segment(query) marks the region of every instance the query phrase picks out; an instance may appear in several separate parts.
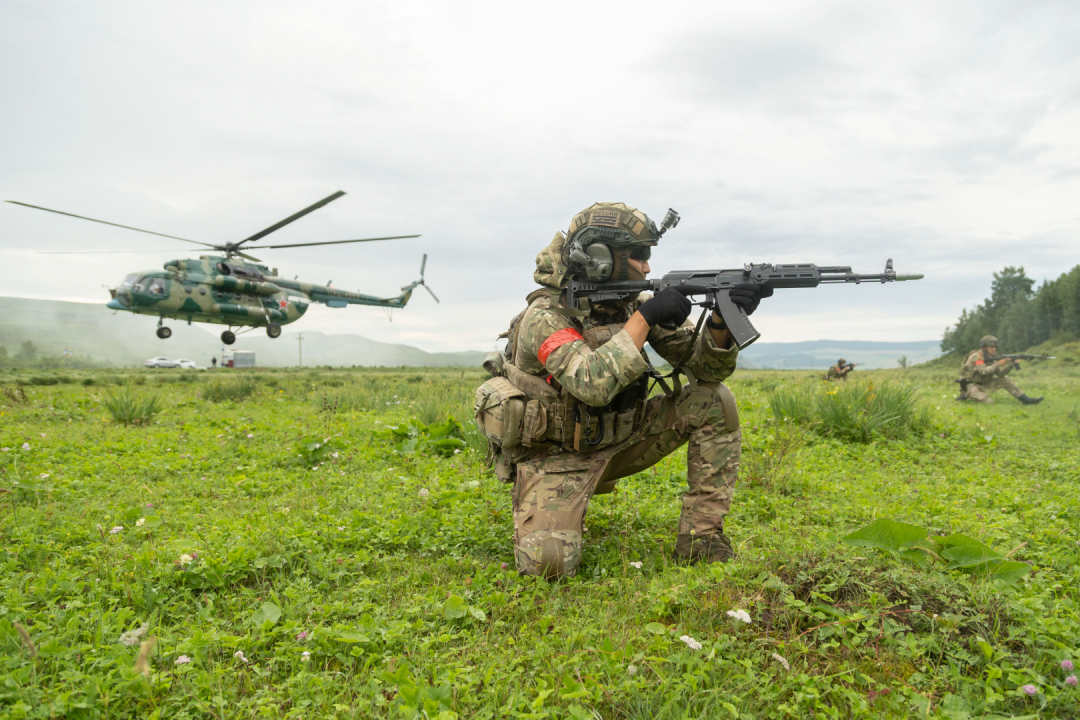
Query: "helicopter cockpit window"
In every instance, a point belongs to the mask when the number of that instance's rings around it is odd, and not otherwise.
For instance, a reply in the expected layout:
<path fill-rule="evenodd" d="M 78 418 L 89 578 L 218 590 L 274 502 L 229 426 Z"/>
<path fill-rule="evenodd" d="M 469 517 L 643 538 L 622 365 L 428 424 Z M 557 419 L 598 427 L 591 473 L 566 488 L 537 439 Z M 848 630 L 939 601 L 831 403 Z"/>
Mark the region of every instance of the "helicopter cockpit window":
<path fill-rule="evenodd" d="M 165 282 L 163 278 L 150 278 L 148 283 L 147 292 L 156 295 L 165 295 Z"/>
<path fill-rule="evenodd" d="M 138 279 L 138 274 L 129 274 L 120 285 L 121 288 L 130 288 L 135 284 Z"/>

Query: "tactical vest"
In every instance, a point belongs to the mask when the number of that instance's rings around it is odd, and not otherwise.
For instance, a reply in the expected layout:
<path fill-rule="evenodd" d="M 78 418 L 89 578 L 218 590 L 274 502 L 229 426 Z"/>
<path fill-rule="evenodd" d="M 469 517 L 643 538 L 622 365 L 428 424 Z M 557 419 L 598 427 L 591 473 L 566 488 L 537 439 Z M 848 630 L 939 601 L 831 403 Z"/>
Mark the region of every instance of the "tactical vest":
<path fill-rule="evenodd" d="M 982 354 L 982 349 L 972 351 L 966 356 L 961 368 L 960 373 L 962 379 L 974 381 L 975 379 L 974 368 L 968 364 L 972 357 L 976 356 L 985 363 L 985 359 Z"/>
<path fill-rule="evenodd" d="M 560 386 L 551 376 L 541 377 L 524 372 L 517 364 L 519 345 L 517 336 L 528 313 L 533 311 L 536 299 L 551 295 L 554 312 L 564 314 L 580 333 L 591 350 L 596 350 L 623 329 L 623 323 L 585 327 L 583 313 L 561 309 L 553 290 L 541 289 L 527 296 L 528 307 L 513 319 L 507 332 L 499 336 L 508 340 L 505 351 L 490 353 L 483 366 L 494 376 L 477 389 L 474 410 L 477 426 L 489 443 L 488 460 L 501 480 L 510 483 L 513 479 L 513 466 L 535 456 L 565 452 L 589 454 L 627 439 L 640 425 L 647 397 L 647 375 L 621 392 L 608 406 L 597 408 L 588 406 Z"/>

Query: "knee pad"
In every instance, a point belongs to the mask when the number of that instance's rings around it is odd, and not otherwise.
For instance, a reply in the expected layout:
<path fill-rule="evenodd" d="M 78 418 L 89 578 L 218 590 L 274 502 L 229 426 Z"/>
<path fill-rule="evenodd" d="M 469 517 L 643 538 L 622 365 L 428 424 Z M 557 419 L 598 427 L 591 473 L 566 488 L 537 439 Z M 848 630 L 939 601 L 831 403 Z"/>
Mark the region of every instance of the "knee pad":
<path fill-rule="evenodd" d="M 551 580 L 575 575 L 581 558 L 583 542 L 581 533 L 562 530 L 554 531 L 538 531 L 527 535 L 519 540 L 515 548 L 515 556 L 518 571 L 523 574 L 541 576 Z"/>

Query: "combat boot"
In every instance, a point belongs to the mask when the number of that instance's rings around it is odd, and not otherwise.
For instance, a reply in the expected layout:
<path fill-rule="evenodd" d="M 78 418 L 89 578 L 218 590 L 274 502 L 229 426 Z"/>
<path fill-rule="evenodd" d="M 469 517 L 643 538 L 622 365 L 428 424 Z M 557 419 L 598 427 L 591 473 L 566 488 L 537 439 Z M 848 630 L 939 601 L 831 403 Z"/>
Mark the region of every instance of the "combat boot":
<path fill-rule="evenodd" d="M 726 562 L 732 558 L 734 554 L 730 541 L 721 530 L 709 535 L 683 534 L 678 535 L 673 557 L 678 561 L 687 561 L 692 564 L 702 561 L 707 563 L 720 562 Z"/>
<path fill-rule="evenodd" d="M 1044 398 L 1042 397 L 1034 398 L 1030 397 L 1023 393 L 1018 399 L 1022 404 L 1028 405 L 1032 405 L 1040 403 Z"/>

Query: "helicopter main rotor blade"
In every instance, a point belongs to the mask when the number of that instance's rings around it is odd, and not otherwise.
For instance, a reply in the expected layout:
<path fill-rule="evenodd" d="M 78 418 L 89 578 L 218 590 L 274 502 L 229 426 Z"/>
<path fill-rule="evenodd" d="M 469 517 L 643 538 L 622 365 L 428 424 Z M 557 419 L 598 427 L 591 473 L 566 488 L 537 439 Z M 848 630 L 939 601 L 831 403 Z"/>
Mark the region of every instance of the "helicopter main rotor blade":
<path fill-rule="evenodd" d="M 41 251 L 34 254 L 116 254 L 139 253 L 154 253 L 160 255 L 168 251 L 156 250 L 128 250 L 102 251 Z M 178 250 L 175 252 L 190 252 L 186 250 Z"/>
<path fill-rule="evenodd" d="M 265 246 L 246 246 L 245 249 L 273 249 L 324 245 L 328 245 L 386 240 L 412 238 L 420 237 L 420 235 L 393 236 L 347 240 L 288 244 Z"/>
<path fill-rule="evenodd" d="M 422 286 L 430 293 L 433 298 L 437 303 L 441 303 L 439 299 L 431 289 L 425 284 Z"/>
<path fill-rule="evenodd" d="M 427 254 L 425 253 L 422 258 L 422 263 L 420 271 L 420 275 L 421 279 L 423 279 L 426 266 Z"/>
<path fill-rule="evenodd" d="M 33 205 L 17 201 L 7 200 L 6 202 L 45 211 L 94 222 L 150 234 L 213 248 L 215 246 L 210 244 L 146 230 L 86 217 Z"/>
<path fill-rule="evenodd" d="M 237 245 L 251 241 L 257 240 L 267 235 L 320 208 L 346 194 L 344 191 L 339 191 L 283 220 L 245 239 L 240 241 Z"/>
<path fill-rule="evenodd" d="M 261 262 L 261 260 L 243 252 L 239 251 L 234 251 L 236 255 L 255 262 Z"/>

